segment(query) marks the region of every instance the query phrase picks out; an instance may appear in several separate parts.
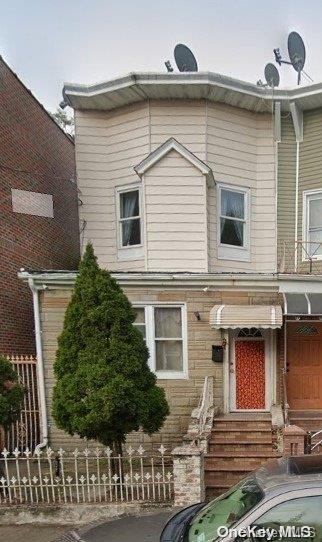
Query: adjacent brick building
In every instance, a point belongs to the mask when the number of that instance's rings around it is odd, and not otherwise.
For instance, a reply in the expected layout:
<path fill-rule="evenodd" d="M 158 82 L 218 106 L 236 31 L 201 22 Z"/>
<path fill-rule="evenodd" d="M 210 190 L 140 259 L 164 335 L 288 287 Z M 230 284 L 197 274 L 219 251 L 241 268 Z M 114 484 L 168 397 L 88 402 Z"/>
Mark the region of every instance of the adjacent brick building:
<path fill-rule="evenodd" d="M 34 326 L 30 288 L 17 278 L 17 273 L 21 267 L 63 269 L 76 268 L 79 257 L 78 212 L 77 191 L 75 175 L 74 141 L 62 131 L 49 114 L 0 57 L 0 353 L 34 354 Z"/>

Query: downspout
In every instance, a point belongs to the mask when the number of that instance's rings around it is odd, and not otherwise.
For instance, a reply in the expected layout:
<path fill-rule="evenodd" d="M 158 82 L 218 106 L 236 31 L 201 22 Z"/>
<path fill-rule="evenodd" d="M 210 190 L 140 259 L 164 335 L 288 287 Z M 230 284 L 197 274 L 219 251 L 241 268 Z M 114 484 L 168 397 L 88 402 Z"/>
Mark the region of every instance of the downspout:
<path fill-rule="evenodd" d="M 40 315 L 39 292 L 34 283 L 34 279 L 29 277 L 28 283 L 33 295 L 33 306 L 35 330 L 36 351 L 37 363 L 37 378 L 41 420 L 42 432 L 42 441 L 35 447 L 35 453 L 39 452 L 40 450 L 48 445 L 48 425 L 46 405 L 45 383 L 44 372 L 44 366 L 41 331 Z"/>
<path fill-rule="evenodd" d="M 300 144 L 298 140 L 296 143 L 296 175 L 295 198 L 295 260 L 294 265 L 295 273 L 297 273 L 298 267 L 298 217 L 299 211 L 298 207 L 299 203 L 299 146 Z"/>

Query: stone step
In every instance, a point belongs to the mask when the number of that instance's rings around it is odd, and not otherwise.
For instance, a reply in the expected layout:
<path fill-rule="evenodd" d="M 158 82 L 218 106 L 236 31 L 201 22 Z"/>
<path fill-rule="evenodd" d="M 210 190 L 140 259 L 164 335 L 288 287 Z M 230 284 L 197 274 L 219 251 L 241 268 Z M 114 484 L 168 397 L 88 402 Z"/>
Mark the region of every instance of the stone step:
<path fill-rule="evenodd" d="M 273 452 L 273 446 L 272 441 L 268 441 L 265 443 L 261 442 L 257 443 L 246 441 L 236 443 L 235 441 L 233 442 L 223 441 L 225 442 L 216 442 L 210 441 L 209 446 L 209 452 L 224 452 L 222 451 L 230 452 L 230 456 L 234 456 L 236 452 L 244 452 L 247 457 L 249 451 L 264 452 Z"/>
<path fill-rule="evenodd" d="M 206 473 L 207 487 L 213 484 L 217 484 L 226 486 L 231 487 L 244 478 L 252 472 L 251 470 L 237 470 L 232 472 L 228 471 L 209 471 Z"/>
<path fill-rule="evenodd" d="M 257 451 L 248 450 L 245 455 L 245 451 L 238 451 L 234 451 L 233 457 L 230 451 L 215 451 L 207 454 L 206 457 L 221 458 L 273 458 L 277 458 L 281 457 L 281 455 L 271 450 L 267 450 Z"/>
<path fill-rule="evenodd" d="M 215 470 L 220 472 L 225 471 L 253 471 L 257 469 L 273 457 L 231 457 L 227 458 L 219 457 L 212 457 L 210 454 L 205 457 L 205 472 L 209 472 Z"/>
<path fill-rule="evenodd" d="M 261 442 L 272 442 L 272 435 L 271 431 L 266 432 L 260 431 L 251 431 L 247 430 L 243 431 L 239 431 L 235 430 L 231 431 L 227 430 L 222 431 L 218 431 L 214 430 L 216 431 L 212 431 L 210 440 L 214 442 L 225 441 L 237 443 L 240 442 L 252 442 L 256 443 Z"/>
<path fill-rule="evenodd" d="M 259 431 L 255 433 L 244 433 L 235 431 L 231 433 L 230 432 L 224 433 L 217 433 L 216 431 L 212 431 L 210 439 L 210 442 L 218 442 L 224 444 L 228 443 L 235 444 L 243 444 L 252 443 L 257 444 L 262 442 L 264 444 L 268 444 L 272 442 L 272 433 L 264 433 L 264 434 Z"/>
<path fill-rule="evenodd" d="M 254 422 L 238 420 L 234 421 L 223 420 L 221 421 L 215 418 L 214 423 L 214 430 L 219 429 L 224 429 L 224 428 L 233 430 L 235 429 L 240 430 L 238 429 L 259 430 L 271 430 L 271 422 L 262 421 Z"/>
<path fill-rule="evenodd" d="M 209 446 L 209 452 L 205 458 L 205 480 L 207 491 L 207 498 L 213 498 L 225 492 L 232 486 L 271 459 L 279 456 L 273 449 L 270 415 L 266 414 L 260 416 L 256 414 L 246 413 L 247 414 L 236 413 L 215 418 Z"/>
<path fill-rule="evenodd" d="M 260 434 L 261 435 L 267 433 L 272 433 L 272 429 L 270 425 L 261 429 L 259 429 L 256 425 L 256 428 L 244 427 L 244 425 L 241 425 L 236 427 L 234 426 L 229 426 L 227 427 L 217 426 L 213 428 L 212 433 L 242 433 L 240 434 L 248 433 L 252 435 L 256 435 Z"/>
<path fill-rule="evenodd" d="M 215 417 L 215 422 L 219 421 L 226 422 L 249 422 L 253 423 L 264 422 L 269 422 L 270 424 L 271 419 L 271 415 L 267 412 L 232 412 L 229 414 L 221 414 Z"/>
<path fill-rule="evenodd" d="M 292 419 L 304 419 L 302 418 L 310 419 L 314 418 L 319 419 L 322 421 L 322 411 L 320 410 L 290 410 L 289 413 L 289 418 Z"/>

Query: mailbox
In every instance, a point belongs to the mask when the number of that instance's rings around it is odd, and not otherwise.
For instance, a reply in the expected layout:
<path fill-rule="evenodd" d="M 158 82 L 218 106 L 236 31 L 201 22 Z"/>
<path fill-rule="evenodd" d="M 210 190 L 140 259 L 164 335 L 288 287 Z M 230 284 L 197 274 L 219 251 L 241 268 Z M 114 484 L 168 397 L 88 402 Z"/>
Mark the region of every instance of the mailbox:
<path fill-rule="evenodd" d="M 223 346 L 213 345 L 212 346 L 212 361 L 215 362 L 219 363 L 223 363 L 224 357 L 224 350 Z"/>

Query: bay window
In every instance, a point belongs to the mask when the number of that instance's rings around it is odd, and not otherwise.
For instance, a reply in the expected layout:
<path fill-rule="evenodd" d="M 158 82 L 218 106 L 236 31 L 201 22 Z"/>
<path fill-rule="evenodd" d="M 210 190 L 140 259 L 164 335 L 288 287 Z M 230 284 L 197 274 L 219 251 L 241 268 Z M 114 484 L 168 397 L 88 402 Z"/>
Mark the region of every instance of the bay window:
<path fill-rule="evenodd" d="M 145 340 L 150 353 L 149 363 L 151 370 L 157 374 L 158 378 L 185 378 L 187 374 L 187 357 L 186 334 L 186 311 L 184 305 L 151 305 L 142 306 L 138 305 L 134 307 L 136 314 L 136 319 L 134 324 L 141 332 Z"/>
<path fill-rule="evenodd" d="M 120 246 L 123 247 L 141 246 L 141 216 L 140 193 L 139 188 L 132 188 L 120 190 L 118 191 L 119 201 L 119 230 Z"/>
<path fill-rule="evenodd" d="M 249 226 L 249 190 L 246 188 L 234 187 L 226 185 L 218 185 L 218 259 L 226 259 L 247 261 L 250 257 Z"/>

